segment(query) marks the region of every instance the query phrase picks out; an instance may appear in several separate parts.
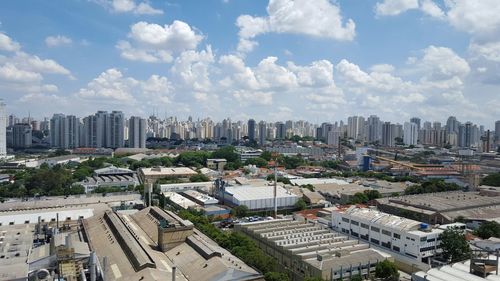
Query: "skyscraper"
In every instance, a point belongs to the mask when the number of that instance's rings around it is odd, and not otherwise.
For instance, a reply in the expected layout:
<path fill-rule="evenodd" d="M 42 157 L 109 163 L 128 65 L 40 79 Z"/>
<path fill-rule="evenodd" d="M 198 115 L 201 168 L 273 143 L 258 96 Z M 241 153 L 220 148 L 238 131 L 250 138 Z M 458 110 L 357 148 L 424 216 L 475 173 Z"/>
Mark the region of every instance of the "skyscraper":
<path fill-rule="evenodd" d="M 54 114 L 50 121 L 50 142 L 52 147 L 63 148 L 65 149 L 70 148 L 75 148 L 80 146 L 80 119 L 75 116 L 71 115 L 66 116 L 63 114 Z"/>
<path fill-rule="evenodd" d="M 264 121 L 260 121 L 259 124 L 259 132 L 258 130 L 259 138 L 259 145 L 262 146 L 265 144 L 267 133 L 266 122 Z"/>
<path fill-rule="evenodd" d="M 410 119 L 411 124 L 412 123 L 415 123 L 417 126 L 417 130 L 420 130 L 421 128 L 421 119 L 417 117 L 414 117 Z"/>
<path fill-rule="evenodd" d="M 390 122 L 384 122 L 382 125 L 382 145 L 386 146 L 390 146 L 389 147 L 394 145 L 394 140 L 392 127 Z"/>
<path fill-rule="evenodd" d="M 276 125 L 276 139 L 281 139 L 281 140 L 285 139 L 286 135 L 286 129 L 285 124 L 281 122 L 277 122 Z"/>
<path fill-rule="evenodd" d="M 382 135 L 382 122 L 381 122 L 379 117 L 375 115 L 371 115 L 367 120 L 367 124 L 368 142 L 372 142 L 381 141 Z"/>
<path fill-rule="evenodd" d="M 495 140 L 500 142 L 500 120 L 499 120 L 495 122 Z"/>
<path fill-rule="evenodd" d="M 458 134 L 459 128 L 459 123 L 456 118 L 455 116 L 450 116 L 447 120 L 446 127 L 447 133 L 451 133 L 453 132 Z"/>
<path fill-rule="evenodd" d="M 109 134 L 110 143 L 109 143 L 108 147 L 113 148 L 117 148 L 124 147 L 124 125 L 125 121 L 124 114 L 120 111 L 112 111 L 110 115 L 109 122 L 109 129 L 106 130 L 106 134 Z"/>
<path fill-rule="evenodd" d="M 248 138 L 250 141 L 254 141 L 255 139 L 255 137 L 256 123 L 254 119 L 249 119 L 248 122 Z"/>
<path fill-rule="evenodd" d="M 114 111 L 110 113 L 103 111 L 99 111 L 95 114 L 84 118 L 84 133 L 84 145 L 88 147 L 103 148 L 101 147 L 112 148 L 124 147 L 124 114 L 120 111 Z"/>
<path fill-rule="evenodd" d="M 405 145 L 409 145 L 408 146 L 417 144 L 418 134 L 418 125 L 412 122 L 405 122 L 404 125 L 404 133 L 403 137 Z"/>
<path fill-rule="evenodd" d="M 7 153 L 7 145 L 6 134 L 7 120 L 7 116 L 5 108 L 6 105 L 0 99 L 0 157 L 5 156 Z"/>
<path fill-rule="evenodd" d="M 128 142 L 128 144 L 130 148 L 145 148 L 146 146 L 146 120 L 142 118 L 133 116 L 129 119 Z"/>
<path fill-rule="evenodd" d="M 31 147 L 32 143 L 32 130 L 30 124 L 26 123 L 18 123 L 13 126 L 13 134 L 12 139 L 13 137 L 13 142 L 12 146 L 15 148 L 26 148 Z"/>

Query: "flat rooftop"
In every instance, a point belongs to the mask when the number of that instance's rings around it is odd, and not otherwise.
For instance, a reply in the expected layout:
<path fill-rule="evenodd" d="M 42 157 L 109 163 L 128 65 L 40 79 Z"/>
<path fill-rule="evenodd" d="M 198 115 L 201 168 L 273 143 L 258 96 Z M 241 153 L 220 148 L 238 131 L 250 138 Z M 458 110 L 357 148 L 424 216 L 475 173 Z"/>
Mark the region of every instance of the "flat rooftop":
<path fill-rule="evenodd" d="M 27 278 L 29 267 L 27 263 L 28 255 L 30 249 L 33 243 L 33 238 L 34 224 L 25 224 L 21 225 L 16 225 L 0 226 L 0 280 L 9 280 Z"/>
<path fill-rule="evenodd" d="M 146 176 L 180 176 L 191 175 L 195 175 L 198 173 L 197 172 L 189 168 L 185 167 L 155 167 L 153 168 L 141 168 L 140 171 Z"/>
<path fill-rule="evenodd" d="M 274 186 L 255 186 L 247 185 L 245 186 L 230 186 L 226 187 L 225 192 L 231 195 L 240 201 L 251 200 L 270 199 L 274 199 Z M 277 186 L 277 198 L 297 198 L 298 196 L 280 186 Z"/>

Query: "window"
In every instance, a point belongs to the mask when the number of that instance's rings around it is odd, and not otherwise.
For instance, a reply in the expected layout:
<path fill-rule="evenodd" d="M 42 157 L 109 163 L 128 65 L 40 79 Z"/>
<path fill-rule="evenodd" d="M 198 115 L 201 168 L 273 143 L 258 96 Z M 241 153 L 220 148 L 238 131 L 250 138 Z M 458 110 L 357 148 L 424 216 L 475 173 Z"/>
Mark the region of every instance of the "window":
<path fill-rule="evenodd" d="M 376 227 L 372 226 L 371 225 L 371 230 L 376 232 L 380 232 L 380 229 Z"/>
<path fill-rule="evenodd" d="M 427 242 L 433 242 L 437 240 L 434 238 L 430 239 L 428 239 Z"/>
<path fill-rule="evenodd" d="M 14 225 L 14 222 L 9 222 L 9 225 Z"/>
<path fill-rule="evenodd" d="M 421 237 L 420 240 L 422 242 L 426 242 L 427 241 L 427 237 Z"/>
<path fill-rule="evenodd" d="M 358 237 L 359 236 L 358 233 L 351 230 L 351 235 L 355 237 Z"/>
<path fill-rule="evenodd" d="M 57 219 L 53 218 L 52 217 L 51 222 L 55 222 L 56 220 Z"/>
<path fill-rule="evenodd" d="M 71 219 L 71 217 L 67 217 L 66 220 L 66 221 L 70 221 Z"/>
<path fill-rule="evenodd" d="M 369 240 L 373 243 L 378 245 L 379 244 L 379 240 L 372 238 Z"/>
<path fill-rule="evenodd" d="M 357 221 L 351 220 L 351 224 L 355 225 L 359 225 L 359 223 Z"/>
<path fill-rule="evenodd" d="M 431 247 L 426 247 L 420 248 L 420 252 L 423 252 L 433 250 L 436 248 L 433 246 L 429 246 Z"/>
<path fill-rule="evenodd" d="M 384 235 L 391 236 L 391 232 L 386 230 L 382 230 L 382 232 Z"/>
<path fill-rule="evenodd" d="M 393 246 L 393 250 L 399 252 L 400 252 L 400 248 L 396 246 Z"/>
<path fill-rule="evenodd" d="M 347 222 L 345 223 L 349 223 L 350 222 L 348 218 L 346 218 L 342 217 L 342 221 Z"/>
<path fill-rule="evenodd" d="M 401 237 L 399 234 L 395 233 L 393 233 L 393 237 L 397 239 L 400 239 Z"/>
<path fill-rule="evenodd" d="M 361 223 L 361 227 L 367 229 L 369 228 L 367 224 Z"/>
<path fill-rule="evenodd" d="M 418 257 L 409 253 L 405 253 L 406 255 L 414 258 L 416 258 Z"/>
<path fill-rule="evenodd" d="M 381 245 L 384 247 L 391 249 L 391 242 L 385 242 L 387 243 L 381 242 Z"/>

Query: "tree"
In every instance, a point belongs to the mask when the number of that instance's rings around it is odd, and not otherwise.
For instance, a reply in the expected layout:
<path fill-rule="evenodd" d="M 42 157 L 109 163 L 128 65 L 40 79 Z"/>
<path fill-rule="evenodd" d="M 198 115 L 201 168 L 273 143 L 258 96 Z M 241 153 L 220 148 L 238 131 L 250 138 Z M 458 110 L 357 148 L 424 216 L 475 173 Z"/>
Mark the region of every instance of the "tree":
<path fill-rule="evenodd" d="M 267 272 L 264 277 L 266 281 L 286 281 L 290 280 L 287 274 L 286 273 L 278 272 Z"/>
<path fill-rule="evenodd" d="M 252 158 L 248 159 L 245 161 L 245 165 L 254 165 L 260 168 L 265 167 L 267 167 L 268 161 L 260 157 L 255 157 L 257 158 Z"/>
<path fill-rule="evenodd" d="M 385 261 L 380 262 L 376 265 L 375 272 L 375 276 L 385 281 L 398 281 L 399 279 L 399 273 L 397 268 L 395 264 L 392 262 L 388 260 L 383 260 Z"/>
<path fill-rule="evenodd" d="M 487 239 L 491 237 L 493 237 L 500 238 L 500 224 L 494 221 L 484 221 L 480 226 L 475 232 L 475 234 L 483 239 Z"/>
<path fill-rule="evenodd" d="M 368 196 L 363 192 L 358 192 L 354 194 L 352 199 L 351 200 L 351 204 L 355 204 L 366 203 L 368 200 Z"/>
<path fill-rule="evenodd" d="M 481 182 L 481 184 L 484 185 L 500 187 L 500 173 L 496 173 L 486 176 Z"/>
<path fill-rule="evenodd" d="M 207 175 L 201 174 L 200 173 L 195 175 L 194 175 L 189 178 L 190 180 L 190 182 L 206 182 L 211 180 L 206 176 Z"/>
<path fill-rule="evenodd" d="M 272 153 L 268 151 L 264 151 L 260 156 L 262 158 L 266 160 L 266 161 L 270 161 L 272 158 Z"/>
<path fill-rule="evenodd" d="M 296 209 L 301 210 L 305 210 L 307 207 L 307 205 L 305 201 L 301 198 L 294 204 L 296 205 L 294 205 Z"/>
<path fill-rule="evenodd" d="M 235 206 L 231 211 L 231 214 L 236 217 L 245 217 L 247 214 L 249 209 L 248 208 L 246 205 Z"/>
<path fill-rule="evenodd" d="M 355 275 L 357 276 L 353 276 L 350 280 L 351 281 L 363 281 L 363 278 L 359 275 Z"/>
<path fill-rule="evenodd" d="M 382 197 L 379 191 L 377 190 L 366 190 L 363 192 L 367 195 L 368 199 L 367 201 L 368 201 L 380 198 Z"/>
<path fill-rule="evenodd" d="M 320 277 L 306 277 L 305 276 L 304 281 L 325 281 Z"/>
<path fill-rule="evenodd" d="M 441 246 L 443 250 L 443 257 L 448 260 L 452 262 L 456 262 L 464 260 L 469 258 L 470 252 L 471 251 L 468 243 L 465 238 L 465 234 L 460 230 L 456 228 L 449 228 L 440 234 L 441 242 Z"/>

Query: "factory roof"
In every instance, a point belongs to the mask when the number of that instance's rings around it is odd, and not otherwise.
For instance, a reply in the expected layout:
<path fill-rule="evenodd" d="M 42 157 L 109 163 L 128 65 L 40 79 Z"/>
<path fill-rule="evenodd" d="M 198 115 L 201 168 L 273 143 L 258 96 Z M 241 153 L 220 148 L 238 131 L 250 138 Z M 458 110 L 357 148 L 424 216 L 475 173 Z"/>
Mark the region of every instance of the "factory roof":
<path fill-rule="evenodd" d="M 198 208 L 201 206 L 200 205 L 185 197 L 175 192 L 164 192 L 162 193 L 165 198 L 167 198 L 177 205 L 184 209 L 193 208 Z"/>
<path fill-rule="evenodd" d="M 0 204 L 0 212 L 4 211 L 37 209 L 54 208 L 89 205 L 91 204 L 108 203 L 116 203 L 139 200 L 141 195 L 139 194 L 113 195 L 102 196 L 102 193 L 97 195 L 79 195 L 71 196 L 66 198 L 62 196 L 44 197 L 35 200 L 23 201 L 15 200 L 17 201 L 8 201 Z"/>
<path fill-rule="evenodd" d="M 210 196 L 199 192 L 194 190 L 187 190 L 182 193 L 188 196 L 192 198 L 197 201 L 202 203 L 203 205 L 208 204 L 214 204 L 218 203 L 218 200 Z"/>
<path fill-rule="evenodd" d="M 24 224 L 22 225 L 16 225 L 0 226 L 0 237 L 2 238 L 0 244 L 0 280 L 10 280 L 26 278 L 28 274 L 28 265 L 26 262 L 29 250 L 31 248 L 33 241 L 33 235 L 32 231 L 34 228 L 34 224 Z"/>
<path fill-rule="evenodd" d="M 189 168 L 185 167 L 154 167 L 152 168 L 141 168 L 140 171 L 146 176 L 180 176 L 191 175 L 195 175 L 198 173 L 193 170 Z"/>
<path fill-rule="evenodd" d="M 229 186 L 225 188 L 225 192 L 231 195 L 235 198 L 241 201 L 249 200 L 253 200 L 268 199 L 274 198 L 274 186 L 262 186 L 256 187 L 258 186 L 245 185 L 247 186 Z M 292 197 L 294 198 L 299 197 L 292 193 L 281 186 L 277 186 L 277 197 L 280 198 Z"/>
<path fill-rule="evenodd" d="M 417 230 L 420 226 L 421 223 L 417 221 L 385 213 L 369 208 L 360 208 L 353 206 L 342 212 L 338 212 L 347 214 L 351 216 L 351 218 L 356 218 L 373 223 L 376 223 L 385 227 L 398 230 L 403 231 Z"/>
<path fill-rule="evenodd" d="M 297 179 L 291 179 L 290 182 L 294 185 L 305 185 L 309 184 L 313 185 L 324 184 L 329 184 L 346 185 L 349 183 L 348 182 L 342 179 L 330 178 L 301 178 Z"/>
<path fill-rule="evenodd" d="M 94 171 L 94 174 L 99 175 L 106 175 L 125 174 L 130 174 L 134 173 L 132 170 L 124 168 L 121 168 L 113 166 L 109 166 L 104 168 L 98 169 Z"/>
<path fill-rule="evenodd" d="M 412 280 L 428 280 L 430 281 L 435 280 L 442 281 L 440 280 L 453 281 L 500 281 L 500 275 L 496 275 L 494 271 L 489 275 L 485 277 L 481 277 L 477 275 L 470 273 L 470 266 L 471 260 L 466 260 L 466 261 L 455 263 L 453 264 L 431 269 L 426 272 L 422 271 L 417 272 L 412 275 Z M 497 262 L 497 257 L 493 255 L 489 255 L 489 260 Z"/>

